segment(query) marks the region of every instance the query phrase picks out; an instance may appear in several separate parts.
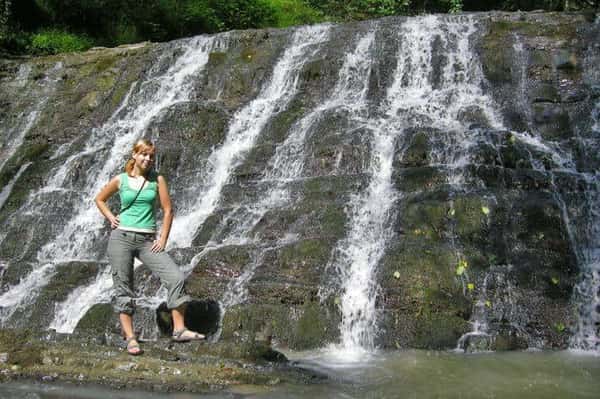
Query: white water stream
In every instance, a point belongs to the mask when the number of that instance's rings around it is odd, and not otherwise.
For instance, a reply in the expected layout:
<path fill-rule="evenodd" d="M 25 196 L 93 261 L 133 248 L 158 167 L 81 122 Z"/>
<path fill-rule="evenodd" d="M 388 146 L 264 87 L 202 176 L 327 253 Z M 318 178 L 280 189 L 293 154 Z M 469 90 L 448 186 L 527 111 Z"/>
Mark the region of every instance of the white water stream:
<path fill-rule="evenodd" d="M 224 35 L 207 37 L 203 36 L 177 43 L 181 48 L 181 55 L 169 68 L 162 72 L 156 70 L 162 60 L 158 60 L 154 70 L 150 70 L 150 78 L 139 85 L 138 90 L 130 93 L 114 115 L 100 128 L 93 130 L 84 150 L 68 159 L 54 179 L 49 182 L 52 186 L 46 189 L 55 190 L 55 186 L 64 182 L 64 176 L 70 168 L 78 168 L 77 160 L 82 157 L 99 154 L 107 157 L 98 161 L 103 167 L 88 174 L 85 187 L 80 193 L 82 200 L 63 230 L 55 239 L 42 247 L 38 254 L 39 265 L 45 270 L 51 269 L 58 263 L 73 260 L 97 260 L 97 254 L 90 249 L 93 242 L 101 232 L 104 221 L 93 203 L 90 199 L 107 183 L 112 175 L 116 174 L 135 140 L 143 135 L 152 121 L 172 105 L 187 100 L 193 89 L 193 78 L 200 73 L 208 61 L 209 52 L 218 47 Z M 71 332 L 81 315 L 75 311 L 84 311 L 97 302 L 97 296 L 78 297 L 72 293 L 64 303 L 59 305 L 52 326 L 60 332 Z M 47 282 L 33 273 L 23 278 L 22 283 L 32 287 L 28 292 L 12 287 L 4 294 L 12 300 L 11 306 L 20 306 L 30 300 L 32 295 Z M 86 290 L 103 295 L 100 289 L 110 287 L 110 274 L 102 272 L 94 284 Z M 108 148 L 108 152 L 101 153 L 103 148 Z M 7 306 L 1 299 L 0 306 Z"/>
<path fill-rule="evenodd" d="M 172 246 L 189 246 L 194 234 L 217 204 L 223 186 L 236 166 L 240 164 L 245 154 L 251 147 L 276 107 L 288 104 L 295 92 L 299 72 L 304 62 L 316 51 L 312 46 L 325 40 L 327 36 L 328 26 L 299 28 L 294 36 L 293 43 L 286 51 L 276 66 L 270 82 L 257 98 L 236 113 L 230 125 L 225 143 L 211 154 L 208 162 L 215 168 L 207 173 L 211 176 L 204 181 L 210 181 L 203 194 L 197 196 L 202 200 L 190 207 L 181 211 L 183 215 L 174 221 L 170 239 Z M 73 330 L 79 320 L 92 305 L 101 299 L 107 300 L 110 296 L 106 289 L 111 287 L 110 274 L 106 273 L 103 277 L 98 279 L 90 286 L 86 288 L 86 298 L 84 305 L 76 293 L 72 293 L 67 301 L 60 306 L 50 327 L 60 331 L 69 332 Z M 139 303 L 157 304 L 161 301 L 156 298 L 141 298 Z M 204 64 L 208 59 L 208 46 L 203 58 Z M 181 98 L 181 91 L 185 92 L 185 87 L 179 87 L 179 98 Z M 172 87 L 174 91 L 181 82 L 175 82 Z M 182 62 L 194 62 L 188 59 Z M 162 289 L 157 295 L 163 294 Z"/>
<path fill-rule="evenodd" d="M 6 164 L 15 154 L 21 146 L 26 136 L 35 125 L 48 100 L 55 90 L 59 79 L 57 76 L 64 66 L 58 61 L 50 70 L 46 71 L 46 76 L 38 82 L 34 83 L 37 89 L 35 99 L 32 104 L 26 107 L 22 114 L 22 119 L 23 123 L 19 123 L 13 128 L 6 132 L 2 132 L 0 145 L 0 172 Z M 19 87 L 23 87 L 27 84 L 32 67 L 26 64 L 19 69 L 15 84 Z"/>
<path fill-rule="evenodd" d="M 338 79 L 330 97 L 322 104 L 311 111 L 292 126 L 289 134 L 284 142 L 276 148 L 275 154 L 270 161 L 263 181 L 273 183 L 271 187 L 260 202 L 255 205 L 249 205 L 247 210 L 248 216 L 240 222 L 235 231 L 224 240 L 224 244 L 228 245 L 233 244 L 238 245 L 248 242 L 248 235 L 261 218 L 268 210 L 289 203 L 289 193 L 286 185 L 302 176 L 305 156 L 304 149 L 306 140 L 313 126 L 325 112 L 337 109 L 346 109 L 351 115 L 360 113 L 366 105 L 366 95 L 372 60 L 370 52 L 374 39 L 374 32 L 369 32 L 360 39 L 353 50 L 345 55 L 343 64 L 338 74 Z M 244 302 L 247 296 L 247 287 L 262 259 L 259 254 L 258 259 L 254 259 L 246 268 L 243 273 L 229 284 L 220 302 L 221 314 L 221 319 L 228 308 Z M 287 237 L 282 237 L 277 244 L 284 245 L 287 241 Z"/>
<path fill-rule="evenodd" d="M 7 185 L 4 186 L 0 192 L 0 210 L 4 205 L 4 204 L 10 195 L 15 184 L 22 174 L 31 164 L 31 162 L 23 164 L 13 178 L 9 181 Z"/>
<path fill-rule="evenodd" d="M 445 146 L 443 150 L 432 154 L 432 164 L 442 165 L 450 169 L 457 169 L 467 162 L 468 148 L 472 142 L 459 118 L 460 112 L 467 107 L 478 107 L 491 126 L 500 126 L 501 122 L 490 98 L 482 94 L 481 88 L 482 76 L 481 69 L 470 48 L 469 38 L 475 31 L 474 23 L 469 17 L 459 21 L 448 22 L 434 16 L 410 19 L 399 28 L 400 44 L 393 84 L 388 88 L 382 107 L 383 117 L 368 120 L 364 123 L 372 135 L 371 158 L 369 169 L 370 181 L 368 188 L 353 198 L 349 208 L 349 231 L 346 237 L 338 243 L 332 254 L 330 265 L 338 276 L 342 294 L 338 300 L 342 315 L 340 345 L 333 345 L 330 350 L 346 360 L 361 360 L 365 354 L 375 350 L 379 312 L 376 305 L 379 288 L 376 282 L 377 266 L 385 253 L 385 249 L 394 234 L 391 228 L 396 212 L 395 202 L 401 200 L 392 183 L 392 165 L 396 149 L 403 150 L 405 138 L 403 132 L 409 127 L 425 125 L 452 132 L 453 142 L 459 143 L 461 151 Z M 434 40 L 440 40 L 447 61 L 436 82 L 432 81 L 433 71 Z"/>
<path fill-rule="evenodd" d="M 298 28 L 293 35 L 292 41 L 276 64 L 268 84 L 263 88 L 258 96 L 235 114 L 228 128 L 225 142 L 211 154 L 208 161 L 209 169 L 204 172 L 203 185 L 196 196 L 197 200 L 186 209 L 182 209 L 180 216 L 176 217 L 170 236 L 170 245 L 176 247 L 189 247 L 197 231 L 218 204 L 223 186 L 227 183 L 236 167 L 240 165 L 267 123 L 280 110 L 284 110 L 295 95 L 300 71 L 305 62 L 319 51 L 319 45 L 328 39 L 330 25 L 316 25 Z"/>
<path fill-rule="evenodd" d="M 375 351 L 379 319 L 377 273 L 379 265 L 394 234 L 391 228 L 402 195 L 395 190 L 392 161 L 402 154 L 407 144 L 406 129 L 425 126 L 440 130 L 432 136 L 431 165 L 447 169 L 450 183 L 459 190 L 464 184 L 463 167 L 470 162 L 470 148 L 481 139 L 463 118 L 466 109 L 482 116 L 484 126 L 502 130 L 503 124 L 496 105 L 482 90 L 484 80 L 477 56 L 471 51 L 470 38 L 477 29 L 472 17 L 445 18 L 430 16 L 406 20 L 398 29 L 399 46 L 393 81 L 379 110 L 371 111 L 366 98 L 375 36 L 372 31 L 361 37 L 353 51 L 346 54 L 332 94 L 292 126 L 286 139 L 276 150 L 259 184 L 268 188 L 256 203 L 241 203 L 225 217 L 235 222 L 234 227 L 220 242 L 212 242 L 185 268 L 188 273 L 207 251 L 227 245 L 259 244 L 260 237 L 250 235 L 267 211 L 291 204 L 288 184 L 303 176 L 305 145 L 312 129 L 324 114 L 339 108 L 347 110 L 353 123 L 362 127 L 370 134 L 369 182 L 365 190 L 352 197 L 347 209 L 348 232 L 332 252 L 328 267 L 336 271 L 339 304 L 342 316 L 340 345 L 331 348 L 331 352 L 351 360 Z M 257 96 L 232 116 L 225 142 L 213 151 L 200 181 L 191 182 L 198 197 L 179 212 L 171 233 L 171 247 L 189 247 L 199 229 L 219 205 L 222 190 L 272 118 L 287 107 L 297 93 L 299 75 L 305 63 L 315 57 L 330 36 L 330 25 L 297 28 L 289 44 L 275 66 L 271 78 Z M 207 64 L 209 52 L 222 48 L 225 35 L 210 38 L 202 37 L 180 42 L 182 54 L 169 69 L 150 71 L 150 79 L 134 84 L 120 107 L 102 127 L 92 131 L 85 149 L 69 157 L 39 193 L 76 191 L 66 179 L 84 158 L 94 158 L 102 167 L 88 175 L 80 197 L 87 200 L 92 197 L 120 167 L 133 142 L 172 105 L 188 99 L 193 89 L 192 82 Z M 544 140 L 533 132 L 512 132 L 515 138 L 535 150 L 549 155 L 558 168 L 580 176 L 590 187 L 587 204 L 589 217 L 585 244 L 572 229 L 568 206 L 554 187 L 573 246 L 578 246 L 579 262 L 585 276 L 576 288 L 581 317 L 571 344 L 576 349 L 598 349 L 600 271 L 600 222 L 598 175 L 577 173 L 573 157 L 558 143 Z M 0 326 L 4 324 L 18 308 L 31 304 L 40 289 L 53 277 L 56 263 L 74 260 L 98 260 L 91 246 L 102 230 L 103 220 L 91 202 L 81 200 L 72 217 L 54 240 L 43 247 L 38 254 L 39 263 L 31 273 L 0 296 Z M 64 303 L 56 305 L 55 317 L 50 326 L 60 332 L 72 332 L 78 321 L 93 304 L 110 300 L 112 284 L 109 269 L 102 269 L 92 283 L 75 289 Z M 241 275 L 231 282 L 221 301 L 222 311 L 246 300 L 248 284 L 262 260 L 263 247 L 257 250 Z M 21 124 L 22 128 L 0 159 L 0 169 L 17 150 L 23 138 L 33 126 L 46 100 L 44 98 Z M 472 319 L 472 334 L 487 334 L 486 318 L 493 309 L 487 309 L 487 276 Z M 0 209 L 20 175 L 27 168 L 26 164 L 0 194 Z M 600 132 L 600 104 L 595 111 L 594 132 Z M 518 41 L 513 48 L 523 60 L 527 58 L 523 45 Z M 157 296 L 140 300 L 152 306 L 160 302 L 161 291 Z M 542 171 L 542 165 L 532 157 L 533 166 Z M 285 245 L 290 237 L 283 237 L 276 245 Z M 526 88 L 521 86 L 519 95 L 524 98 Z M 441 65 L 441 71 L 435 71 L 432 65 Z"/>

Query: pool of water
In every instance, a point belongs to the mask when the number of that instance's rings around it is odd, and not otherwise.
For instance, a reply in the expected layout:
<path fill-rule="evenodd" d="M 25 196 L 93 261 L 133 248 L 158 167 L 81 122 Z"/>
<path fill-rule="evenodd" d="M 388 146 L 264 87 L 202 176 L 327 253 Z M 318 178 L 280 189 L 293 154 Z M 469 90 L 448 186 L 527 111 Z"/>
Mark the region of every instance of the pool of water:
<path fill-rule="evenodd" d="M 280 385 L 270 388 L 247 386 L 239 386 L 212 395 L 184 394 L 164 394 L 128 391 L 115 391 L 92 387 L 72 387 L 53 384 L 11 383 L 0 385 L 0 398 L 51 399 L 106 399 L 110 398 L 141 399 L 175 398 L 180 399 L 213 398 L 258 398 L 263 399 L 292 398 L 398 398 L 415 399 L 438 398 L 508 398 L 521 399 L 544 398 L 600 398 L 600 356 L 596 354 L 569 352 L 516 352 L 467 354 L 433 351 L 410 351 L 382 352 L 374 354 L 355 354 L 350 358 L 329 350 L 318 352 L 298 352 L 286 353 L 296 366 L 320 372 L 328 376 L 322 383 L 307 385 Z"/>

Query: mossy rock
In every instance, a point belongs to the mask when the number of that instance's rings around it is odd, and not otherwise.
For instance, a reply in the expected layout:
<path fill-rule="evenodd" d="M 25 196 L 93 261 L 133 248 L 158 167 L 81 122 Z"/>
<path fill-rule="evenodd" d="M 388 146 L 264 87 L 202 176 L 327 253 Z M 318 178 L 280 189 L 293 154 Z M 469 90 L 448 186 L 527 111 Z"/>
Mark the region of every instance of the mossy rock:
<path fill-rule="evenodd" d="M 407 133 L 410 137 L 409 143 L 404 151 L 397 151 L 394 158 L 394 166 L 422 167 L 428 165 L 430 161 L 429 158 L 430 147 L 429 136 L 430 132 L 424 131 L 416 131 Z M 401 153 L 401 158 L 399 159 L 399 152 Z"/>
<path fill-rule="evenodd" d="M 28 367 L 42 364 L 42 352 L 44 348 L 41 342 L 34 337 L 31 331 L 23 329 L 0 329 L 0 353 L 8 353 L 7 363 L 24 367 Z"/>
<path fill-rule="evenodd" d="M 214 51 L 209 53 L 209 56 L 208 65 L 212 67 L 216 66 L 225 62 L 227 58 L 227 54 L 225 52 L 219 51 Z"/>
<path fill-rule="evenodd" d="M 447 183 L 447 173 L 443 168 L 427 166 L 421 167 L 409 167 L 398 170 L 394 170 L 393 175 L 394 186 L 400 191 L 406 192 L 410 192 L 426 190 L 434 190 Z"/>
<path fill-rule="evenodd" d="M 572 124 L 568 112 L 561 106 L 553 104 L 537 103 L 532 106 L 533 120 L 543 136 L 546 140 L 556 140 L 565 139 L 571 137 L 573 134 L 571 126 Z"/>
<path fill-rule="evenodd" d="M 299 128 L 293 124 L 295 124 L 307 113 L 310 106 L 310 100 L 303 98 L 299 95 L 290 100 L 285 109 L 280 109 L 278 106 L 275 110 L 276 114 L 272 116 L 268 122 L 266 127 L 261 135 L 261 140 L 268 140 L 277 143 L 282 143 L 293 130 Z"/>
<path fill-rule="evenodd" d="M 474 195 L 469 196 L 458 196 L 453 202 L 455 229 L 457 235 L 462 239 L 466 241 L 480 238 L 487 235 L 490 215 L 493 211 L 493 205 L 480 196 Z"/>
<path fill-rule="evenodd" d="M 180 170 L 186 173 L 191 173 L 207 158 L 214 147 L 222 143 L 225 137 L 229 116 L 225 110 L 215 104 L 199 104 L 195 102 L 183 102 L 171 106 L 162 116 L 154 128 L 159 132 L 156 143 L 161 149 L 161 170 Z"/>
<path fill-rule="evenodd" d="M 513 72 L 514 64 L 512 51 L 508 51 L 509 45 L 512 41 L 511 33 L 511 28 L 508 22 L 501 21 L 491 23 L 486 34 L 482 39 L 482 55 L 481 59 L 483 71 L 487 79 L 494 84 L 504 84 L 511 83 L 513 79 Z"/>
<path fill-rule="evenodd" d="M 253 181 L 260 180 L 268 163 L 275 151 L 275 147 L 272 143 L 256 144 L 246 155 L 243 164 L 235 169 L 234 174 L 236 183 L 241 184 L 245 183 L 247 181 Z"/>
<path fill-rule="evenodd" d="M 441 313 L 424 314 L 417 318 L 415 338 L 412 346 L 416 348 L 427 349 L 450 349 L 456 347 L 459 338 L 470 329 L 470 324 L 465 320 L 457 316 Z"/>
<path fill-rule="evenodd" d="M 407 197 L 398 219 L 397 224 L 397 231 L 401 231 L 408 235 L 417 236 L 428 239 L 438 240 L 442 238 L 449 226 L 453 208 L 448 198 L 443 200 L 439 197 L 427 195 L 423 196 Z"/>
<path fill-rule="evenodd" d="M 318 285 L 324 268 L 329 258 L 332 247 L 332 243 L 318 238 L 302 240 L 286 245 L 276 251 L 274 260 L 269 259 L 267 264 L 273 267 L 274 274 L 284 281 L 303 283 L 311 283 Z"/>
<path fill-rule="evenodd" d="M 255 340 L 251 341 L 247 341 L 210 343 L 210 349 L 208 345 L 200 346 L 197 351 L 198 354 L 205 354 L 223 359 L 242 360 L 256 362 L 260 364 L 265 362 L 274 363 L 287 363 L 287 358 L 282 353 L 275 350 L 265 341 L 259 341 Z"/>
<path fill-rule="evenodd" d="M 207 252 L 205 256 L 199 259 L 193 270 L 186 280 L 186 290 L 193 298 L 208 299 L 216 299 L 221 298 L 231 280 L 236 279 L 253 260 L 253 248 L 248 246 L 227 246 Z"/>
<path fill-rule="evenodd" d="M 337 327 L 339 320 L 336 316 L 318 303 L 313 301 L 297 306 L 252 304 L 238 305 L 227 310 L 223 321 L 222 336 L 223 340 L 237 339 L 254 341 L 273 340 L 294 350 L 312 349 L 321 347 L 337 338 L 338 331 Z"/>
<path fill-rule="evenodd" d="M 66 298 L 68 294 L 78 287 L 89 283 L 97 274 L 100 269 L 109 266 L 105 264 L 99 264 L 95 262 L 78 262 L 77 261 L 56 265 L 56 271 L 49 283 L 45 286 L 39 296 L 44 297 L 48 300 L 54 302 L 60 302 Z"/>
<path fill-rule="evenodd" d="M 556 103 L 561 101 L 560 94 L 555 86 L 551 84 L 545 83 L 539 83 L 530 89 L 528 95 L 533 103 Z"/>
<path fill-rule="evenodd" d="M 117 315 L 111 304 L 104 303 L 102 304 L 96 304 L 91 307 L 79 321 L 74 331 L 76 332 L 87 334 L 94 333 L 103 333 L 108 331 L 113 332 L 117 331 L 116 326 L 118 323 Z"/>

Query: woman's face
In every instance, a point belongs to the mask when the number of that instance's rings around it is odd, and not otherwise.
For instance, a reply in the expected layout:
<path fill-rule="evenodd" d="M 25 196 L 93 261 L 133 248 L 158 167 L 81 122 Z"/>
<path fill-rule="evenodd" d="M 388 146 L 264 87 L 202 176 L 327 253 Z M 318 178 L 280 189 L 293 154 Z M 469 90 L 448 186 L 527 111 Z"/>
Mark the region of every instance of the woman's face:
<path fill-rule="evenodd" d="M 155 153 L 154 147 L 148 149 L 144 149 L 138 152 L 133 152 L 132 157 L 135 161 L 135 166 L 137 166 L 140 170 L 145 171 L 151 168 L 154 161 Z"/>

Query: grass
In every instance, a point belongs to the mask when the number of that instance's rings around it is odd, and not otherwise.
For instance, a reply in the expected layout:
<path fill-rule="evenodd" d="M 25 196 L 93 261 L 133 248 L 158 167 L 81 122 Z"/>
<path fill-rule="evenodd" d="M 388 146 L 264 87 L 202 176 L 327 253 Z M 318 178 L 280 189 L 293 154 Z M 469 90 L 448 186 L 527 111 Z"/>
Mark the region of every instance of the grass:
<path fill-rule="evenodd" d="M 322 22 L 327 18 L 319 11 L 312 8 L 302 0 L 268 0 L 268 2 L 274 11 L 275 25 L 281 28 L 298 25 L 310 24 Z"/>
<path fill-rule="evenodd" d="M 62 30 L 54 29 L 44 29 L 32 35 L 31 42 L 29 49 L 32 54 L 41 55 L 46 55 L 71 52 L 84 51 L 93 46 L 92 40 L 86 36 L 73 34 Z"/>

